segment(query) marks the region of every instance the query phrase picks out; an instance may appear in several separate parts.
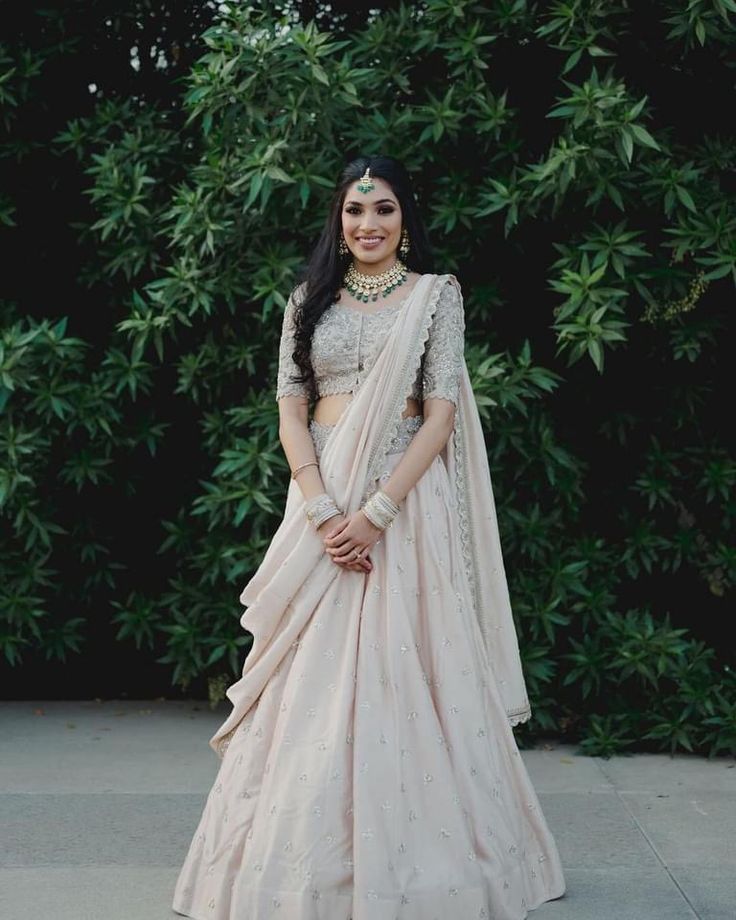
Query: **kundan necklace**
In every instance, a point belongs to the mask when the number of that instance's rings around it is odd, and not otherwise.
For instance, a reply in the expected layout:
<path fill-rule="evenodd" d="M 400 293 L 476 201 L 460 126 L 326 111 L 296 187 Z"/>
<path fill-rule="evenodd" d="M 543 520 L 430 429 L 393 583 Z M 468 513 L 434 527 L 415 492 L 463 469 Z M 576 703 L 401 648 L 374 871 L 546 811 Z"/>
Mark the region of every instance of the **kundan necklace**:
<path fill-rule="evenodd" d="M 378 298 L 380 292 L 385 298 L 396 288 L 406 281 L 408 273 L 408 268 L 398 257 L 392 267 L 386 271 L 379 274 L 367 274 L 360 272 L 351 264 L 345 274 L 343 283 L 347 291 L 356 299 L 367 303 L 371 299 L 374 303 Z"/>

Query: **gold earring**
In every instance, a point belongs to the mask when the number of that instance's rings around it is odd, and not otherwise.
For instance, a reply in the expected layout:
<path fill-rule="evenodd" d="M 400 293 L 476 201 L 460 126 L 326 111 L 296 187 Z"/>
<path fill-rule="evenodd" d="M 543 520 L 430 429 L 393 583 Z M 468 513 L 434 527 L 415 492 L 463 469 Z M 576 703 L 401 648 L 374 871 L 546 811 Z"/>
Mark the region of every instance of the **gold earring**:
<path fill-rule="evenodd" d="M 408 232 L 404 227 L 401 236 L 401 240 L 399 250 L 403 258 L 406 258 L 409 252 L 410 246 L 410 242 Z"/>
<path fill-rule="evenodd" d="M 341 234 L 338 247 L 338 252 L 340 256 L 344 256 L 348 254 L 348 248 L 345 240 L 343 235 Z"/>

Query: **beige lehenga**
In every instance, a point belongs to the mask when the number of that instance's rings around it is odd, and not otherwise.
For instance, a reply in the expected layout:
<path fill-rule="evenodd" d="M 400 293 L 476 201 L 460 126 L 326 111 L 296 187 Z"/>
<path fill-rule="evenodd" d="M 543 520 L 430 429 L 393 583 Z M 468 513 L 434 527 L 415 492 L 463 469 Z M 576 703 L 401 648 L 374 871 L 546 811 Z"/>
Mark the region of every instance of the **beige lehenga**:
<path fill-rule="evenodd" d="M 320 319 L 313 338 L 312 359 L 319 393 L 351 391 L 352 397 L 336 426 L 310 425 L 325 488 L 348 513 L 391 474 L 423 418 L 400 419 L 408 395 L 451 399 L 456 406 L 455 429 L 446 445 L 401 504 L 400 513 L 370 553 L 374 568 L 367 574 L 341 569 L 324 552 L 322 541 L 305 518 L 299 484 L 290 480 L 284 515 L 259 568 L 242 593 L 242 626 L 254 635 L 241 677 L 227 691 L 233 710 L 209 742 L 222 761 L 176 883 L 173 910 L 197 920 L 475 920 L 522 920 L 531 909 L 564 893 L 565 883 L 559 854 L 514 739 L 512 726 L 530 717 L 504 572 L 483 435 L 463 355 L 464 315 L 460 288 L 454 276 L 425 274 L 401 303 L 369 315 L 334 303 Z M 298 299 L 292 294 L 283 321 L 277 397 L 301 390 L 290 381 L 294 310 Z"/>

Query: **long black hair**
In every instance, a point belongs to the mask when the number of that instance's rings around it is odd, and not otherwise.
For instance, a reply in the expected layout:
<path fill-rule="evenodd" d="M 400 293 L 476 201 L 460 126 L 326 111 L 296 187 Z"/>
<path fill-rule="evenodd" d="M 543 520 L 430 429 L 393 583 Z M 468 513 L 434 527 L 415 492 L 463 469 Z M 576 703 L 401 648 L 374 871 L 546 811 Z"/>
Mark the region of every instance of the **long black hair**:
<path fill-rule="evenodd" d="M 337 300 L 352 253 L 340 256 L 338 249 L 342 228 L 342 208 L 348 188 L 362 177 L 369 166 L 371 177 L 382 179 L 388 183 L 399 202 L 402 213 L 402 227 L 408 231 L 410 246 L 408 256 L 402 258 L 409 270 L 423 274 L 433 271 L 433 257 L 425 225 L 420 217 L 409 174 L 401 162 L 392 156 L 358 156 L 345 166 L 334 190 L 324 228 L 297 282 L 293 360 L 303 373 L 293 381 L 306 384 L 312 399 L 316 398 L 316 388 L 310 356 L 313 331 L 322 314 Z"/>

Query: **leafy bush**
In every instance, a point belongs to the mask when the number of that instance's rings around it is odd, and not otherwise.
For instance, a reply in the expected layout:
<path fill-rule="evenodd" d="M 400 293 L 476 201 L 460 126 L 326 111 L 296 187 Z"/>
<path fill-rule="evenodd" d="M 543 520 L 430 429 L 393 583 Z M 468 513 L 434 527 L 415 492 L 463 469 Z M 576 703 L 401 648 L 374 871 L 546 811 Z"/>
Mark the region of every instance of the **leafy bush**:
<path fill-rule="evenodd" d="M 323 220 L 327 195 L 346 155 L 391 151 L 413 171 L 437 252 L 438 270 L 457 272 L 465 289 L 468 365 L 486 429 L 507 568 L 535 718 L 518 732 L 523 743 L 547 731 L 578 739 L 584 751 L 605 755 L 630 747 L 736 753 L 736 679 L 714 648 L 733 594 L 736 560 L 732 539 L 736 465 L 712 396 L 722 381 L 736 254 L 735 143 L 699 101 L 727 84 L 735 41 L 733 0 L 656 3 L 633 11 L 623 2 L 477 4 L 468 0 L 428 0 L 372 12 L 337 6 L 306 22 L 299 9 L 221 4 L 177 99 L 105 96 L 57 133 L 51 147 L 62 163 L 82 166 L 88 204 L 75 211 L 80 238 L 79 280 L 108 311 L 92 336 L 82 316 L 69 324 L 53 306 L 33 320 L 16 301 L 3 303 L 0 363 L 0 504 L 4 521 L 0 648 L 12 667 L 37 650 L 52 660 L 80 650 L 94 608 L 107 605 L 119 639 L 170 667 L 172 684 L 183 690 L 208 682 L 211 700 L 238 674 L 251 638 L 238 627 L 237 593 L 261 559 L 282 512 L 288 471 L 278 440 L 274 381 L 280 316 L 298 268 Z M 15 47 L 4 51 L 5 157 L 15 151 L 15 115 L 43 66 Z M 145 584 L 127 561 L 142 533 L 158 542 L 157 584 Z M 143 493 L 134 527 L 122 528 L 127 503 Z M 15 207 L 7 197 L 0 213 L 11 226 Z M 65 616 L 64 595 L 85 615 Z"/>

